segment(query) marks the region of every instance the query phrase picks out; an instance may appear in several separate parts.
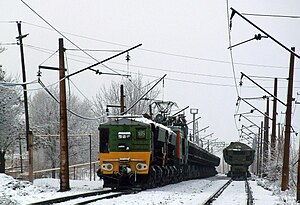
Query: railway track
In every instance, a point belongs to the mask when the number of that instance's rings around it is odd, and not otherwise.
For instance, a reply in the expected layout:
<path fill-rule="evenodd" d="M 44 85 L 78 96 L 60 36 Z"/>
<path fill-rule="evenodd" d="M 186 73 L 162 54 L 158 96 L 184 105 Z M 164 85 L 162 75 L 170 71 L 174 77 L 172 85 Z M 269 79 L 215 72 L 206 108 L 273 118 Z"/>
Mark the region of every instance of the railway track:
<path fill-rule="evenodd" d="M 245 181 L 245 187 L 247 195 L 247 205 L 253 205 L 254 204 L 253 200 L 253 196 L 251 188 L 247 179 Z"/>
<path fill-rule="evenodd" d="M 108 199 L 121 196 L 123 195 L 136 193 L 140 191 L 139 190 L 135 190 L 129 189 L 131 190 L 123 190 L 117 191 L 109 190 L 105 190 L 89 192 L 62 197 L 46 200 L 32 203 L 29 205 L 50 205 L 65 202 L 71 204 L 83 205 L 86 204 L 105 199 Z"/>
<path fill-rule="evenodd" d="M 226 190 L 233 181 L 231 178 L 230 180 L 221 187 L 206 200 L 202 205 L 206 205 L 213 204 L 213 201 L 217 200 L 220 195 Z M 252 192 L 247 179 L 244 180 L 244 184 L 246 195 L 246 201 L 245 199 L 245 195 L 242 195 L 241 200 L 241 201 L 245 201 L 247 205 L 253 205 L 253 199 Z M 243 181 L 234 181 L 234 183 L 231 187 L 235 187 L 234 193 L 238 193 L 237 189 L 238 189 L 242 186 L 241 183 Z M 230 200 L 230 198 L 225 198 L 222 194 L 222 199 L 220 199 L 220 201 L 225 200 Z M 216 204 L 218 204 L 217 202 Z"/>
<path fill-rule="evenodd" d="M 212 203 L 217 197 L 221 195 L 223 191 L 227 188 L 232 181 L 232 179 L 231 179 L 227 182 L 221 187 L 213 194 L 201 205 L 208 205 Z"/>

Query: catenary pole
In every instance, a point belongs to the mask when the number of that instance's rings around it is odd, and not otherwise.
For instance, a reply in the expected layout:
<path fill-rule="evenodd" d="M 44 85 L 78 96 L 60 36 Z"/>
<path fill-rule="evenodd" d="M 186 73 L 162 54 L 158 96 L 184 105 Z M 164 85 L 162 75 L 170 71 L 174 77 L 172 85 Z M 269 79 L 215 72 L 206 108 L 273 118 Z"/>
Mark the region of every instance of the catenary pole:
<path fill-rule="evenodd" d="M 274 97 L 273 102 L 273 108 L 272 121 L 272 125 L 271 142 L 271 161 L 273 161 L 275 160 L 276 144 L 276 124 L 277 108 L 277 101 Z M 274 80 L 274 95 L 277 99 L 277 92 L 278 80 L 276 77 Z"/>
<path fill-rule="evenodd" d="M 260 128 L 258 128 L 257 141 L 257 171 L 256 169 L 257 176 L 259 176 L 260 170 L 260 151 L 261 153 L 260 149 L 261 151 L 260 147 L 261 149 L 260 144 L 260 137 L 261 139 L 260 132 Z"/>
<path fill-rule="evenodd" d="M 289 178 L 289 169 L 290 141 L 291 118 L 292 101 L 293 85 L 294 65 L 294 52 L 291 52 L 290 59 L 289 75 L 288 82 L 287 104 L 286 109 L 286 118 L 284 134 L 285 134 L 284 141 L 284 149 L 283 158 L 282 177 L 281 190 L 284 191 L 288 188 Z M 295 47 L 292 47 L 291 50 L 295 52 Z"/>
<path fill-rule="evenodd" d="M 122 84 L 120 87 L 120 108 L 121 108 L 120 112 L 123 113 L 125 111 L 125 107 L 124 98 L 125 97 L 124 94 L 124 87 Z"/>
<path fill-rule="evenodd" d="M 264 166 L 262 158 L 263 158 L 263 138 L 264 126 L 263 121 L 261 121 L 260 136 L 261 136 L 260 141 L 260 169 L 259 176 L 262 177 L 262 167 Z"/>
<path fill-rule="evenodd" d="M 26 78 L 25 60 L 24 55 L 23 43 L 22 39 L 26 37 L 28 35 L 22 35 L 21 24 L 20 20 L 18 23 L 17 21 L 18 34 L 20 35 L 16 38 L 19 40 L 20 49 L 21 61 L 22 72 L 23 86 L 24 104 L 25 123 L 25 130 L 26 142 L 26 146 L 27 152 L 29 149 L 28 141 L 29 131 L 29 121 L 28 102 L 27 91 Z"/>
<path fill-rule="evenodd" d="M 29 163 L 29 170 L 28 168 L 29 172 L 28 170 L 29 174 L 28 177 L 30 182 L 33 182 L 34 177 L 33 176 L 33 135 L 32 131 L 29 131 L 28 142 L 29 150 L 28 154 L 29 160 L 28 159 Z"/>
<path fill-rule="evenodd" d="M 60 191 L 64 192 L 70 190 L 69 177 L 69 168 L 68 149 L 68 143 L 67 128 L 68 130 L 67 121 L 66 99 L 65 74 L 64 53 L 64 47 L 62 38 L 60 38 L 59 41 L 59 69 L 60 91 Z"/>
<path fill-rule="evenodd" d="M 263 169 L 263 173 L 265 176 L 267 169 L 266 171 L 269 160 L 269 118 L 266 116 L 269 116 L 269 97 L 267 97 L 266 100 L 266 111 L 264 119 L 264 138 L 263 155 L 263 164 L 264 164 Z"/>

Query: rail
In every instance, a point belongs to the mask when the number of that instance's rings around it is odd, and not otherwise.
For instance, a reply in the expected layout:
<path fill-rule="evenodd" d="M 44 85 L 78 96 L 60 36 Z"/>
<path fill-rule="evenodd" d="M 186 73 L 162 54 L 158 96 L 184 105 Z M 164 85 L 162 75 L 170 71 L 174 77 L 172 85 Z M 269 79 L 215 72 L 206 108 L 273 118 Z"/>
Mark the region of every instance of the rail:
<path fill-rule="evenodd" d="M 221 195 L 223 191 L 227 188 L 232 181 L 232 179 L 231 179 L 227 182 L 213 194 L 201 205 L 208 205 L 212 203 L 217 197 Z"/>
<path fill-rule="evenodd" d="M 50 205 L 52 204 L 66 202 L 74 204 L 79 205 L 88 204 L 97 201 L 105 199 L 108 199 L 124 195 L 139 192 L 136 190 L 127 190 L 117 191 L 119 190 L 114 191 L 109 189 L 110 190 L 102 190 L 90 192 L 83 193 L 70 195 L 68 196 L 55 198 L 47 200 L 30 203 L 29 205 Z M 77 200 L 77 201 L 73 203 L 72 202 L 72 200 Z M 78 200 L 78 199 L 80 199 L 80 203 Z"/>
<path fill-rule="evenodd" d="M 251 188 L 247 179 L 245 179 L 245 186 L 247 197 L 247 205 L 252 205 L 254 204 L 253 200 L 253 196 Z"/>

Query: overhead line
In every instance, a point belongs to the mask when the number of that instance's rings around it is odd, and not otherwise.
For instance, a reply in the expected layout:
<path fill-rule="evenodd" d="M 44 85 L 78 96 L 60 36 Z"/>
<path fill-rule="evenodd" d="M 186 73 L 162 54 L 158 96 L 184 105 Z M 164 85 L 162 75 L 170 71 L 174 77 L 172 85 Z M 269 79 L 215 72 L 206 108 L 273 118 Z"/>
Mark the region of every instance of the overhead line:
<path fill-rule="evenodd" d="M 233 57 L 232 45 L 231 30 L 231 19 L 229 15 L 229 4 L 228 0 L 226 0 L 226 6 L 227 16 L 227 20 L 228 28 L 227 26 L 228 32 L 228 38 L 229 46 L 230 50 L 229 48 L 231 63 L 232 71 L 234 82 L 236 93 L 239 98 L 240 93 L 239 95 L 239 93 L 236 77 L 234 62 Z"/>
<path fill-rule="evenodd" d="M 227 64 L 231 64 L 231 62 L 222 60 L 218 60 L 214 59 L 204 58 L 192 56 L 178 54 L 167 52 L 152 50 L 153 49 L 138 48 L 138 50 L 141 50 L 149 52 L 155 53 L 172 56 L 177 57 L 185 58 L 190 59 L 202 61 L 206 61 L 210 62 Z M 128 45 L 117 43 L 109 41 L 102 40 L 94 38 L 76 34 L 68 32 L 62 32 L 64 31 L 60 32 L 63 33 L 74 36 L 82 38 L 109 44 L 114 45 L 125 47 L 129 47 Z M 246 63 L 242 63 L 237 62 L 233 63 L 236 65 L 249 66 L 255 67 L 274 68 L 289 68 L 286 66 L 282 66 L 266 65 L 256 64 Z M 49 28 L 26 22 L 22 22 L 36 27 L 37 27 L 45 29 L 50 30 Z"/>
<path fill-rule="evenodd" d="M 101 116 L 96 118 L 93 118 L 82 116 L 76 113 L 68 108 L 67 107 L 67 111 L 76 116 L 82 119 L 89 120 L 98 120 L 105 117 L 106 115 Z M 42 88 L 55 100 L 58 104 L 60 103 L 58 99 L 50 92 L 40 79 L 38 80 L 40 81 L 38 81 Z"/>
<path fill-rule="evenodd" d="M 247 13 L 240 13 L 243 15 L 253 16 L 264 17 L 270 17 L 285 18 L 296 18 L 296 19 L 300 18 L 300 16 L 286 15 L 269 14 L 263 14 Z"/>
<path fill-rule="evenodd" d="M 67 40 L 69 42 L 84 53 L 88 56 L 93 59 L 98 63 L 99 63 L 99 61 L 91 55 L 85 51 L 83 50 L 76 44 L 72 41 L 66 36 L 52 25 L 38 13 L 32 8 L 23 0 L 20 1 L 26 6 L 41 19 L 54 30 Z M 112 70 L 110 71 L 117 73 L 116 71 Z"/>
<path fill-rule="evenodd" d="M 231 79 L 234 78 L 230 76 L 214 75 L 206 74 L 191 72 L 187 72 L 171 70 L 166 69 L 162 68 L 152 67 L 139 65 L 135 65 L 131 64 L 130 66 L 132 67 L 141 68 L 145 69 L 162 71 L 167 72 L 182 74 L 198 76 L 210 77 L 215 78 Z M 52 51 L 53 52 L 57 52 L 50 49 L 47 49 L 30 45 L 24 45 L 35 50 L 53 55 Z M 252 77 L 261 79 L 261 81 L 270 81 L 267 79 L 272 79 L 276 77 L 266 76 L 250 76 Z M 72 58 L 68 58 L 71 60 L 82 63 L 89 64 L 88 62 L 83 61 Z M 128 64 L 117 62 L 111 61 L 108 63 L 113 64 L 122 65 L 126 65 Z M 74 56 L 79 58 L 83 58 L 87 59 L 88 57 L 81 56 L 73 54 L 69 54 L 70 56 Z M 282 80 L 286 80 L 286 78 L 282 78 L 278 77 L 277 78 Z M 300 82 L 300 81 L 294 81 L 296 82 Z M 106 64 L 105 67 L 107 67 Z"/>

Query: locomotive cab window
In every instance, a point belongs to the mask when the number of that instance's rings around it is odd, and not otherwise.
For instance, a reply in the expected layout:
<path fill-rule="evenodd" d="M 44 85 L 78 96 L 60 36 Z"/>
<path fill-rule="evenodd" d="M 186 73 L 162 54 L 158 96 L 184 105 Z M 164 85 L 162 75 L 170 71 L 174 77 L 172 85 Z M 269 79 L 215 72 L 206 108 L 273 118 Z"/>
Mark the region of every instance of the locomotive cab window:
<path fill-rule="evenodd" d="M 109 145 L 108 147 L 109 139 L 109 129 L 105 128 L 101 129 L 100 130 L 100 153 L 108 153 L 109 151 Z"/>
<path fill-rule="evenodd" d="M 142 128 L 138 128 L 140 129 L 136 129 L 136 138 L 139 139 L 146 139 L 146 129 Z"/>

